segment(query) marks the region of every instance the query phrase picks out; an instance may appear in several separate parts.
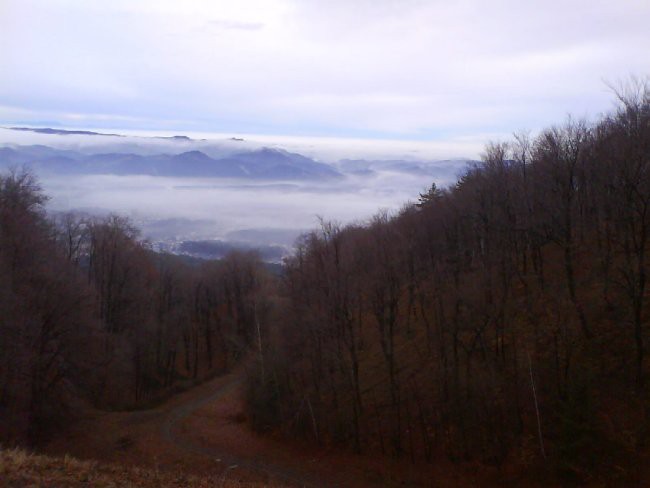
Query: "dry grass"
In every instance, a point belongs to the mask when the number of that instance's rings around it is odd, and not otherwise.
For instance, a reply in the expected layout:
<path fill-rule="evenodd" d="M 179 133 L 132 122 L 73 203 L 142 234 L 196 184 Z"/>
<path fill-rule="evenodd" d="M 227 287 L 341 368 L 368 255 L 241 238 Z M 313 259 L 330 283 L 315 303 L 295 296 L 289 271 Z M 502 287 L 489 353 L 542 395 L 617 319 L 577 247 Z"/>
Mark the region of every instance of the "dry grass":
<path fill-rule="evenodd" d="M 198 476 L 179 473 L 161 472 L 156 469 L 149 469 L 101 463 L 94 461 L 82 461 L 69 456 L 61 457 L 52 457 L 30 453 L 19 449 L 0 449 L 0 487 L 75 487 L 79 486 L 108 487 L 177 487 L 200 488 L 204 487 L 243 488 L 279 487 L 282 485 L 231 480 L 227 480 L 227 473 L 217 476 Z"/>

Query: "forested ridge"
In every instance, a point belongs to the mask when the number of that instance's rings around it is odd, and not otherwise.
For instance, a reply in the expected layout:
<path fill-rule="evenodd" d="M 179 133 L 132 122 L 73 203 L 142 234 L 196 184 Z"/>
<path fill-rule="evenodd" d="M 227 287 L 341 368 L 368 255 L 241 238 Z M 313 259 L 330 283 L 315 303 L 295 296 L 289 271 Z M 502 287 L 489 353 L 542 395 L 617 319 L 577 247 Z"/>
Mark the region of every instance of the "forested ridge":
<path fill-rule="evenodd" d="M 322 443 L 342 445 L 363 453 L 382 454 L 421 463 L 435 463 L 441 456 L 459 462 L 476 462 L 491 466 L 548 467 L 564 479 L 574 481 L 633 481 L 649 439 L 647 254 L 650 229 L 650 90 L 642 83 L 632 83 L 618 94 L 616 109 L 592 123 L 571 118 L 532 137 L 517 133 L 511 141 L 487 144 L 481 162 L 467 169 L 453 187 L 442 189 L 434 185 L 396 215 L 380 213 L 368 224 L 342 226 L 325 222 L 320 230 L 304 236 L 286 267 L 282 287 L 286 319 L 276 325 L 264 356 L 264 368 L 251 376 L 249 392 L 252 421 L 260 429 L 278 429 Z"/>
<path fill-rule="evenodd" d="M 45 212 L 46 197 L 29 171 L 14 171 L 0 176 L 0 440 L 8 443 L 38 441 L 85 404 L 104 409 L 139 408 L 251 357 L 247 378 L 248 418 L 255 429 L 367 454 L 388 456 L 421 466 L 441 459 L 533 471 L 543 466 L 567 481 L 634 482 L 650 438 L 647 257 L 650 228 L 650 87 L 639 81 L 619 91 L 616 108 L 593 123 L 571 118 L 532 137 L 520 132 L 510 141 L 487 144 L 481 162 L 466 169 L 452 188 L 438 188 L 435 184 L 394 215 L 382 211 L 365 224 L 340 225 L 323 220 L 320 229 L 300 238 L 280 277 L 269 275 L 254 253 L 233 253 L 224 260 L 190 264 L 177 256 L 153 253 L 129 221 L 119 215 L 93 220 L 69 214 L 50 217 Z"/>

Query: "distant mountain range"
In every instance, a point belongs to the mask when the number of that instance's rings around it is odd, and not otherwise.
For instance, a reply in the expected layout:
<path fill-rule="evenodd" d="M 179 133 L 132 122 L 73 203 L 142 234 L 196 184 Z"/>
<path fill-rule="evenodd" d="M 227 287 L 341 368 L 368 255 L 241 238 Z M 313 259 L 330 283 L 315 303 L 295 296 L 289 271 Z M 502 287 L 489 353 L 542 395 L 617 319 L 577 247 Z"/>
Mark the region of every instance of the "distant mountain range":
<path fill-rule="evenodd" d="M 58 149 L 41 145 L 0 147 L 0 168 L 21 165 L 25 165 L 42 174 L 92 174 L 145 175 L 187 177 L 209 177 L 278 180 L 312 180 L 335 179 L 343 176 L 330 165 L 317 162 L 302 155 L 275 148 L 263 148 L 234 154 L 224 158 L 213 158 L 198 150 L 189 151 L 178 154 L 162 154 L 147 156 L 130 153 L 109 153 L 87 154 L 70 150 Z"/>
<path fill-rule="evenodd" d="M 433 162 L 402 160 L 361 160 L 343 159 L 337 163 L 337 169 L 341 172 L 347 174 L 353 174 L 361 176 L 370 176 L 378 172 L 389 172 L 406 173 L 418 176 L 438 178 L 436 177 L 446 178 L 452 175 L 472 160 L 441 160 Z"/>
<path fill-rule="evenodd" d="M 170 250 L 176 253 L 204 259 L 222 259 L 230 253 L 236 250 L 252 251 L 256 251 L 264 262 L 281 262 L 284 257 L 290 254 L 290 248 L 276 245 L 254 245 L 246 242 L 228 241 L 216 239 L 211 240 L 194 241 L 190 240 L 182 242 Z"/>
<path fill-rule="evenodd" d="M 145 175 L 175 177 L 222 178 L 287 181 L 335 181 L 345 176 L 372 177 L 382 173 L 399 173 L 441 181 L 453 181 L 458 173 L 470 160 L 454 160 L 430 161 L 398 159 L 384 160 L 346 159 L 326 164 L 301 154 L 274 147 L 263 147 L 236 137 L 218 141 L 195 139 L 182 135 L 146 137 L 78 130 L 20 127 L 4 127 L 9 130 L 31 132 L 52 137 L 51 145 L 19 145 L 0 142 L 0 169 L 16 166 L 27 166 L 40 175 L 73 175 L 90 174 Z M 77 142 L 85 138 L 85 142 Z"/>

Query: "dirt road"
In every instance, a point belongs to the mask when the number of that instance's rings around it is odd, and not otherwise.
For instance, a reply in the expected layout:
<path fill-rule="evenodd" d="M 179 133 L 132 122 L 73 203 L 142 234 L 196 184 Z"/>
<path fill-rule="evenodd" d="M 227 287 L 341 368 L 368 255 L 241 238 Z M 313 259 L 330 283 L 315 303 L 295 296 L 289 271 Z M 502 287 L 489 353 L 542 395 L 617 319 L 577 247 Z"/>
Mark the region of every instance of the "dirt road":
<path fill-rule="evenodd" d="M 339 486 L 335 483 L 324 483 L 312 475 L 297 472 L 289 467 L 274 465 L 256 460 L 248 459 L 236 456 L 229 452 L 219 448 L 203 444 L 181 434 L 179 426 L 187 419 L 203 408 L 217 402 L 233 392 L 237 387 L 241 386 L 242 381 L 241 377 L 234 376 L 226 383 L 219 386 L 214 390 L 171 409 L 161 427 L 161 434 L 166 440 L 180 449 L 196 455 L 213 458 L 224 464 L 226 470 L 243 469 L 255 473 L 259 473 L 278 481 L 285 482 L 292 486 L 312 487 L 317 488 L 328 486 Z"/>
<path fill-rule="evenodd" d="M 339 472 L 319 463 L 319 452 L 304 446 L 291 446 L 280 440 L 257 435 L 250 430 L 243 414 L 242 373 L 239 371 L 212 379 L 177 395 L 155 408 L 128 412 L 114 412 L 92 411 L 69 427 L 66 432 L 46 444 L 42 449 L 48 454 L 56 455 L 69 454 L 82 459 L 93 459 L 128 465 L 153 467 L 157 469 L 204 475 L 219 475 L 224 477 L 263 482 L 272 481 L 275 486 L 327 487 L 350 486 L 348 482 L 335 481 L 335 473 Z"/>
<path fill-rule="evenodd" d="M 128 412 L 89 411 L 87 416 L 72 424 L 64 434 L 58 436 L 43 447 L 45 453 L 55 455 L 70 454 L 78 458 L 100 460 L 124 465 L 153 467 L 157 470 L 223 477 L 236 480 L 271 483 L 275 486 L 328 487 L 363 487 L 432 486 L 430 480 L 436 478 L 436 486 L 462 486 L 451 466 L 440 465 L 432 472 L 427 472 L 406 462 L 397 463 L 379 456 L 357 455 L 341 450 L 319 448 L 308 443 L 292 442 L 279 436 L 255 434 L 250 428 L 245 416 L 242 373 L 239 371 L 210 380 L 177 395 L 155 408 Z"/>

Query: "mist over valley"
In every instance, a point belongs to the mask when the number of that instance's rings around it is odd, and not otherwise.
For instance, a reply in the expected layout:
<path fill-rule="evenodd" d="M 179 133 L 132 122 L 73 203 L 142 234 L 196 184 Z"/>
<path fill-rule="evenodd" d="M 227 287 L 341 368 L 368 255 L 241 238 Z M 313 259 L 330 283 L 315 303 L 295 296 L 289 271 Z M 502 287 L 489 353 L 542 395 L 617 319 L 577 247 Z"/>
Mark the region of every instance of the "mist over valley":
<path fill-rule="evenodd" d="M 340 141 L 336 153 L 316 144 L 302 145 L 285 141 L 286 149 L 279 144 L 236 137 L 207 139 L 184 136 L 145 136 L 123 135 L 113 131 L 103 132 L 42 128 L 14 127 L 0 129 L 0 170 L 24 167 L 35 173 L 50 198 L 47 207 L 53 213 L 72 212 L 101 216 L 113 213 L 127 215 L 142 231 L 142 237 L 150 241 L 154 249 L 204 258 L 220 258 L 233 249 L 257 249 L 265 261 L 279 262 L 290 253 L 297 236 L 319 226 L 319 218 L 344 223 L 367 221 L 380 209 L 395 211 L 407 202 L 412 201 L 433 181 L 442 186 L 452 182 L 470 160 L 461 158 L 442 160 L 418 159 L 409 154 L 387 151 L 384 158 L 366 149 L 369 158 L 362 158 L 364 150 L 350 142 L 349 158 L 343 158 L 345 141 Z M 297 150 L 306 150 L 311 156 L 302 155 Z"/>

